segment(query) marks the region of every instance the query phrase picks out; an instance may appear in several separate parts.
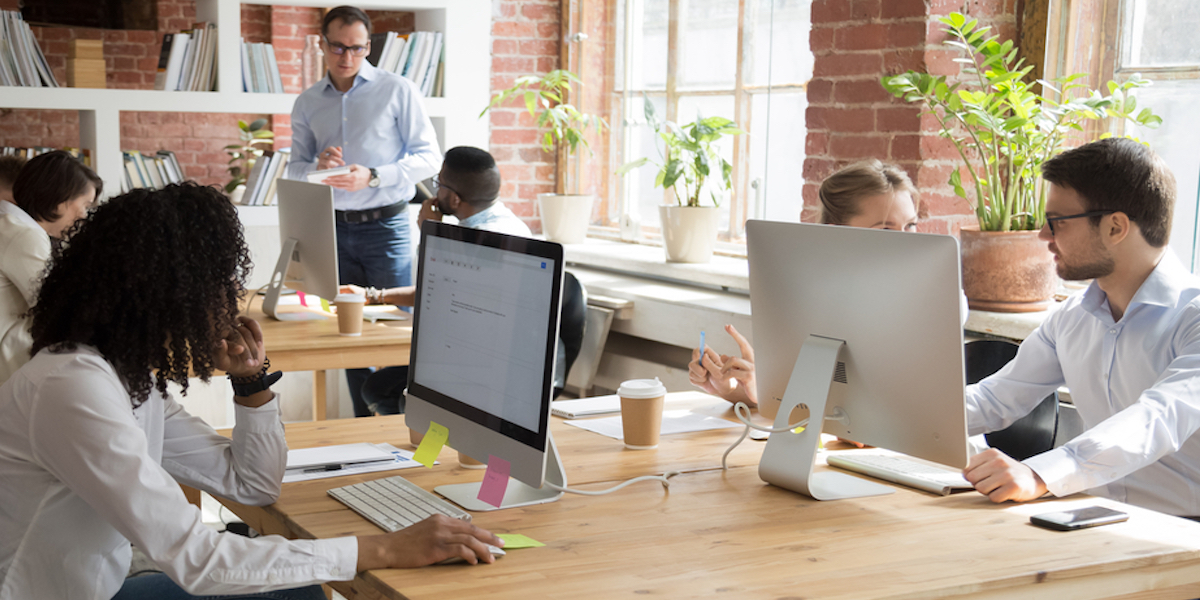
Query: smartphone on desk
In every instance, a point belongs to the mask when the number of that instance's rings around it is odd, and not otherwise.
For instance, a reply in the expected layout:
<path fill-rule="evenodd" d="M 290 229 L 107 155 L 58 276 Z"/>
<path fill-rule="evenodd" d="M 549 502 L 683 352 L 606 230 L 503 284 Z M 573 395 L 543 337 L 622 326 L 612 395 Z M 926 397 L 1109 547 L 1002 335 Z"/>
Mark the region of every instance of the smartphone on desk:
<path fill-rule="evenodd" d="M 1127 521 L 1128 515 L 1122 512 L 1099 506 L 1088 507 L 1072 510 L 1039 514 L 1030 517 L 1031 524 L 1044 528 L 1061 531 L 1068 531 Z"/>

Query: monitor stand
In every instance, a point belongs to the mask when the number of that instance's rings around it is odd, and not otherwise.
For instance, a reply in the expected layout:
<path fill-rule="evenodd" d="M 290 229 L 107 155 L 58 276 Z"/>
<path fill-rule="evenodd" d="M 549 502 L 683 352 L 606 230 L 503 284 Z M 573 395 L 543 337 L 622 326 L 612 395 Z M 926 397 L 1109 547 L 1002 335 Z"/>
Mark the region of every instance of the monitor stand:
<path fill-rule="evenodd" d="M 500 506 L 494 506 L 477 499 L 482 483 L 469 483 L 437 486 L 434 491 L 468 511 L 489 511 L 554 502 L 562 497 L 563 493 L 546 486 L 535 488 L 510 477 L 505 494 Z M 552 436 L 547 433 L 547 444 L 544 480 L 561 488 L 566 486 L 566 476 Z"/>
<path fill-rule="evenodd" d="M 894 488 L 842 473 L 830 471 L 814 472 L 823 421 L 820 417 L 825 414 L 838 365 L 845 347 L 844 341 L 810 334 L 801 348 L 773 425 L 776 430 L 785 428 L 793 410 L 798 407 L 807 407 L 810 415 L 809 424 L 799 433 L 792 431 L 771 433 L 760 461 L 759 470 L 760 478 L 768 483 L 809 496 L 817 500 L 831 500 L 891 494 Z M 845 418 L 835 414 L 827 419 Z"/>
<path fill-rule="evenodd" d="M 317 320 L 327 318 L 323 315 L 306 311 L 278 312 L 278 304 L 290 262 L 297 245 L 297 239 L 290 238 L 283 243 L 280 255 L 271 277 L 262 307 L 265 314 L 281 321 L 294 321 Z"/>

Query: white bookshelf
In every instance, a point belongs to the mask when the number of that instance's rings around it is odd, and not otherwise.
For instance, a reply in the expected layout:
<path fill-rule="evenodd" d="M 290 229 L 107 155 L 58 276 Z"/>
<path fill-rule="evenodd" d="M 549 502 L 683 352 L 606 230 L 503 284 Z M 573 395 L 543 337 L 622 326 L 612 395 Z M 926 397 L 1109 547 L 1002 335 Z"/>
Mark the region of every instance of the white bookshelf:
<path fill-rule="evenodd" d="M 0 108 L 76 110 L 79 114 L 80 146 L 91 151 L 94 169 L 104 179 L 106 192 L 111 194 L 120 188 L 123 167 L 119 116 L 122 111 L 289 114 L 297 94 L 242 93 L 240 42 L 241 31 L 240 6 L 244 4 L 329 8 L 340 3 L 329 0 L 196 0 L 197 20 L 218 23 L 217 91 L 207 92 L 11 87 L 0 87 Z M 489 101 L 491 56 L 491 0 L 366 0 L 353 3 L 362 9 L 413 12 L 416 30 L 444 32 L 445 66 L 443 97 L 424 99 L 426 111 L 432 120 L 443 150 L 460 144 L 488 148 L 488 120 L 476 118 Z M 230 143 L 236 142 L 235 132 L 230 131 Z"/>

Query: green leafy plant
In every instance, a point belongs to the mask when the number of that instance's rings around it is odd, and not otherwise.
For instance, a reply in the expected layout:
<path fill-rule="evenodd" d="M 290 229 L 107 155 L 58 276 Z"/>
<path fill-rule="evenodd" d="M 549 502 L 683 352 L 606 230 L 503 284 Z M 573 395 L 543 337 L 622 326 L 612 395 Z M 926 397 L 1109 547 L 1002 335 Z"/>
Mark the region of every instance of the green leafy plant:
<path fill-rule="evenodd" d="M 1137 75 L 1124 82 L 1108 82 L 1106 96 L 1095 90 L 1080 95 L 1082 73 L 1030 83 L 1025 80 L 1033 68 L 1016 59 L 1018 52 L 1011 40 L 1002 42 L 986 28 L 956 12 L 940 19 L 949 35 L 945 44 L 960 51 L 961 80 L 912 71 L 880 80 L 886 91 L 907 101 L 922 104 L 938 123 L 941 136 L 952 141 L 969 176 L 965 183 L 959 169 L 952 172 L 949 182 L 957 195 L 970 201 L 967 188 L 973 188 L 977 221 L 982 231 L 1038 230 L 1044 225 L 1046 187 L 1040 176 L 1041 165 L 1056 154 L 1072 132 L 1083 131 L 1082 122 L 1091 119 L 1112 118 L 1155 128 L 1163 121 L 1148 108 L 1139 110 L 1131 91 L 1151 83 Z"/>
<path fill-rule="evenodd" d="M 230 156 L 227 169 L 231 176 L 231 180 L 225 186 L 225 192 L 230 193 L 238 186 L 244 184 L 257 159 L 262 156 L 264 150 L 261 146 L 273 145 L 274 133 L 265 128 L 267 124 L 267 119 L 258 119 L 249 124 L 242 120 L 238 121 L 240 143 L 227 145 L 224 149 Z"/>
<path fill-rule="evenodd" d="M 591 151 L 584 134 L 591 127 L 598 133 L 608 125 L 601 117 L 580 112 L 574 105 L 565 101 L 573 82 L 582 85 L 581 80 L 570 71 L 560 69 L 551 71 L 542 76 L 530 75 L 517 78 L 511 87 L 496 94 L 480 116 L 518 97 L 522 99 L 529 114 L 536 118 L 538 127 L 546 130 L 542 137 L 541 145 L 546 152 L 553 152 L 557 144 L 565 143 L 568 154 L 576 153 L 580 145 Z"/>
<path fill-rule="evenodd" d="M 644 102 L 644 117 L 665 145 L 665 154 L 660 150 L 660 160 L 644 157 L 624 164 L 616 172 L 621 175 L 649 163 L 660 167 L 655 179 L 655 186 L 674 190 L 676 199 L 680 206 L 700 207 L 700 196 L 710 177 L 717 177 L 724 190 L 731 189 L 732 165 L 717 153 L 714 143 L 725 135 L 737 135 L 747 133 L 736 127 L 735 122 L 723 117 L 698 117 L 695 121 L 681 126 L 671 121 L 659 121 L 652 103 L 647 98 Z M 716 191 L 709 191 L 714 206 L 719 206 L 719 199 Z M 684 190 L 680 194 L 680 184 Z"/>

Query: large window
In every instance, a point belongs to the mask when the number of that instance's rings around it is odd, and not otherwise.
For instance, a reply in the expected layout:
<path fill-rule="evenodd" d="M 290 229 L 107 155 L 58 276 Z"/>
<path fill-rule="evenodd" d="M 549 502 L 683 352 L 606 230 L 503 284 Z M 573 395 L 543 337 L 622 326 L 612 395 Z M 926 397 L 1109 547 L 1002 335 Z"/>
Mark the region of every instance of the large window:
<path fill-rule="evenodd" d="M 1195 111 L 1200 99 L 1200 46 L 1193 37 L 1200 28 L 1200 3 L 1195 0 L 1097 0 L 1090 2 L 1054 0 L 1050 3 L 1048 75 L 1082 72 L 1089 74 L 1089 85 L 1095 87 L 1111 79 L 1124 80 L 1135 74 L 1151 80 L 1152 86 L 1137 91 L 1138 106 L 1149 107 L 1164 120 L 1158 129 L 1137 128 L 1113 132 L 1132 135 L 1149 144 L 1170 166 L 1177 180 L 1177 199 L 1170 246 L 1195 273 L 1200 265 L 1197 231 L 1200 227 L 1200 138 L 1200 112 Z M 1090 138 L 1101 131 L 1088 131 Z"/>
<path fill-rule="evenodd" d="M 659 159 L 663 147 L 644 118 L 644 102 L 652 103 L 659 117 L 684 125 L 698 117 L 721 116 L 731 119 L 750 134 L 723 139 L 719 149 L 723 157 L 734 165 L 732 193 L 721 198 L 721 240 L 735 245 L 744 241 L 744 223 L 747 218 L 798 220 L 802 205 L 798 175 L 804 159 L 806 84 L 811 77 L 813 60 L 808 47 L 811 0 L 616 0 L 608 3 L 606 41 L 590 47 L 610 60 L 602 104 L 611 127 L 603 155 L 594 168 L 609 175 L 623 163 L 645 156 Z M 610 175 L 610 185 L 593 185 L 602 195 L 602 208 L 595 213 L 593 233 L 635 241 L 655 241 L 660 238 L 658 205 L 675 201 L 671 193 L 654 187 L 656 167 L 647 165 L 622 177 Z"/>
<path fill-rule="evenodd" d="M 1138 91 L 1138 104 L 1150 107 L 1165 121 L 1157 130 L 1140 129 L 1131 133 L 1149 144 L 1170 166 L 1176 177 L 1178 198 L 1171 239 L 1171 247 L 1195 272 L 1200 264 L 1197 231 L 1200 227 L 1200 145 L 1200 111 L 1195 110 L 1200 98 L 1200 46 L 1192 36 L 1200 29 L 1200 3 L 1195 0 L 1125 0 L 1122 7 L 1119 36 L 1119 49 L 1115 71 L 1118 78 L 1137 73 L 1154 81 L 1153 86 Z"/>

